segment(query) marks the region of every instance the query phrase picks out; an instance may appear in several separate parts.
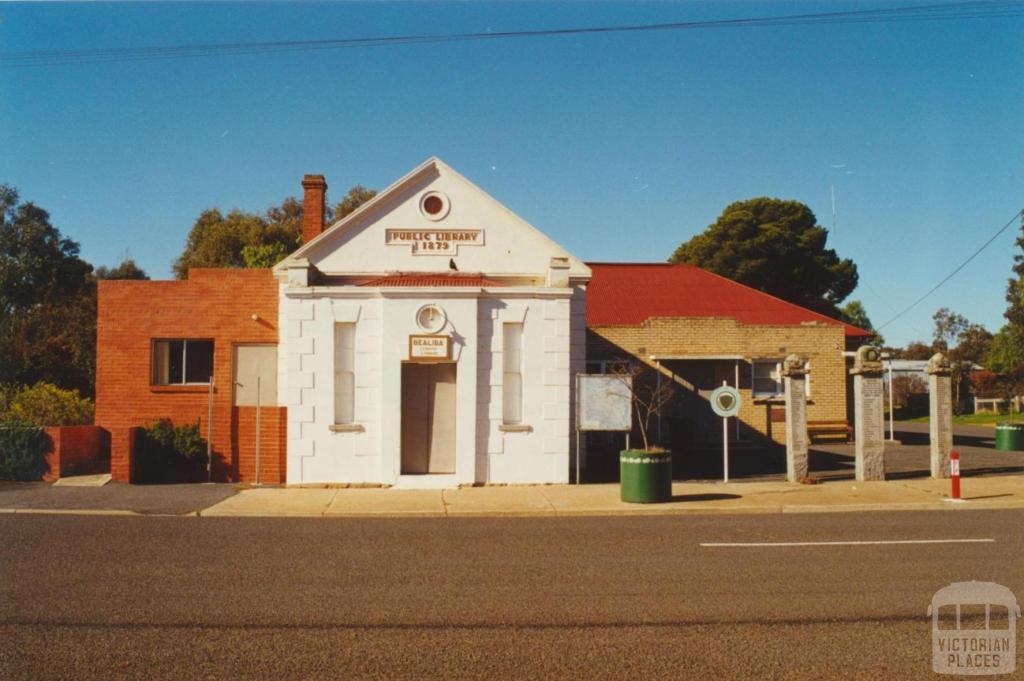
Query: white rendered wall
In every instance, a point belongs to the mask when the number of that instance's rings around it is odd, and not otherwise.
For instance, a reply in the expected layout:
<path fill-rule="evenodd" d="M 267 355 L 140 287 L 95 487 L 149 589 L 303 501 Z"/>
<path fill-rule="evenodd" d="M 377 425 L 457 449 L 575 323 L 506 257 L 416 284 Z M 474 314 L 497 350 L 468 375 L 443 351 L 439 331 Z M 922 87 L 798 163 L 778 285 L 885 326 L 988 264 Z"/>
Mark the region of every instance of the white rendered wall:
<path fill-rule="evenodd" d="M 381 339 L 381 301 L 373 299 L 345 300 L 326 298 L 288 299 L 286 290 L 281 303 L 286 321 L 284 331 L 288 337 L 286 365 L 286 403 L 288 407 L 288 483 L 351 482 L 380 483 L 380 445 L 381 435 L 380 396 Z M 339 322 L 356 324 L 355 373 L 355 421 L 363 429 L 359 431 L 331 432 L 334 421 L 334 325 Z"/>
<path fill-rule="evenodd" d="M 345 298 L 341 288 L 316 297 L 288 297 L 311 294 L 308 289 L 283 289 L 281 301 L 284 357 L 283 401 L 288 407 L 288 483 L 374 483 L 388 485 L 400 483 L 401 441 L 401 367 L 408 354 L 408 336 L 423 333 L 415 324 L 416 312 L 428 302 L 442 306 L 449 320 L 441 333 L 451 335 L 456 366 L 456 459 L 455 484 L 492 483 L 559 483 L 568 481 L 570 462 L 570 394 L 572 355 L 571 335 L 575 318 L 568 288 L 544 298 L 487 298 L 472 290 L 463 297 L 447 290 L 442 297 L 366 297 L 366 289 L 357 289 L 359 298 Z M 334 323 L 356 323 L 355 422 L 362 430 L 331 432 L 334 419 Z M 529 428 L 524 432 L 507 432 L 502 429 L 503 323 L 523 323 L 523 424 Z"/>

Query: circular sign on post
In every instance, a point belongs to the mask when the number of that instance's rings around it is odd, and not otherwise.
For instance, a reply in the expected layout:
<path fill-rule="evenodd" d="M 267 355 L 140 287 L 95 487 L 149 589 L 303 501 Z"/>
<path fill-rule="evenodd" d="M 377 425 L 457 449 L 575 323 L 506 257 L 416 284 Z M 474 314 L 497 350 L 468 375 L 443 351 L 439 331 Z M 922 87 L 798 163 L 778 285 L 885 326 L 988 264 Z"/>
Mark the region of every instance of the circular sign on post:
<path fill-rule="evenodd" d="M 713 410 L 718 416 L 725 417 L 735 416 L 739 411 L 741 403 L 740 395 L 737 389 L 730 386 L 724 385 L 717 388 L 711 393 L 710 400 L 711 406 Z"/>

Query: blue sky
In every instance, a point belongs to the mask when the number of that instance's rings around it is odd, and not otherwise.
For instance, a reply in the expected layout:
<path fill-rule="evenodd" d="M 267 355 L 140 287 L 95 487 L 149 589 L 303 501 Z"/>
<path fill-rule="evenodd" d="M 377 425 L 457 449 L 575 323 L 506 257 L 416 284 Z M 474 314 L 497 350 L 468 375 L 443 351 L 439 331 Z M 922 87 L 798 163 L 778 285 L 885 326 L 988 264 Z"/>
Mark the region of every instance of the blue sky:
<path fill-rule="evenodd" d="M 95 265 L 115 265 L 127 252 L 154 277 L 166 278 L 196 217 L 205 208 L 260 210 L 298 193 L 303 173 L 324 173 L 336 201 L 353 183 L 382 188 L 430 155 L 437 155 L 584 260 L 657 261 L 710 223 L 732 201 L 764 195 L 803 200 L 832 228 L 831 185 L 835 187 L 837 219 L 828 244 L 858 264 L 861 284 L 854 293 L 879 325 L 927 291 L 1024 206 L 1024 17 L 1000 19 L 723 29 L 573 36 L 0 70 L 0 179 L 51 212 L 54 224 L 82 245 L 82 255 Z M 493 31 L 685 21 L 902 6 L 914 3 L 707 3 L 552 4 L 0 4 L 0 52 Z M 945 305 L 994 331 L 999 327 L 1018 227 L 1013 226 L 942 289 L 883 331 L 890 344 L 931 337 L 933 311 Z"/>

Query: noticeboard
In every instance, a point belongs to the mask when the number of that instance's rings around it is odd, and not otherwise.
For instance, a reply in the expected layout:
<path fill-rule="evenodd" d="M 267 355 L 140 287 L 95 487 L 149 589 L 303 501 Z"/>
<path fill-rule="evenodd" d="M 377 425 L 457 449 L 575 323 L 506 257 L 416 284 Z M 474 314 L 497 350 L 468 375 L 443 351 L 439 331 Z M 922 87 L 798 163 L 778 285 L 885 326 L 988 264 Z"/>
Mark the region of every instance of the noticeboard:
<path fill-rule="evenodd" d="M 578 374 L 576 386 L 576 419 L 577 429 L 581 431 L 628 431 L 632 430 L 631 397 L 631 377 L 600 374 Z"/>

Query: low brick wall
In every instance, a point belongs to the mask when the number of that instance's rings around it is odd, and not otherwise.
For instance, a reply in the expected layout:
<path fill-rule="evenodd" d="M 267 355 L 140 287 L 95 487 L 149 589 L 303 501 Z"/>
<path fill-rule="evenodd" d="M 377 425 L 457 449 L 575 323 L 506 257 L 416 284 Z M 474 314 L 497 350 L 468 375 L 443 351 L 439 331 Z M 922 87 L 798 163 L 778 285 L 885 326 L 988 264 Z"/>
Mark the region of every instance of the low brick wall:
<path fill-rule="evenodd" d="M 48 427 L 44 429 L 52 444 L 50 450 L 45 456 L 48 469 L 44 474 L 43 480 L 51 481 L 71 475 L 105 473 L 110 471 L 110 436 L 106 430 L 97 426 L 85 425 L 83 426 L 60 426 Z"/>
<path fill-rule="evenodd" d="M 134 460 L 134 451 L 139 434 L 142 429 L 138 427 L 121 427 L 112 429 L 110 435 L 110 473 L 114 481 L 129 483 L 132 482 L 132 471 Z"/>

